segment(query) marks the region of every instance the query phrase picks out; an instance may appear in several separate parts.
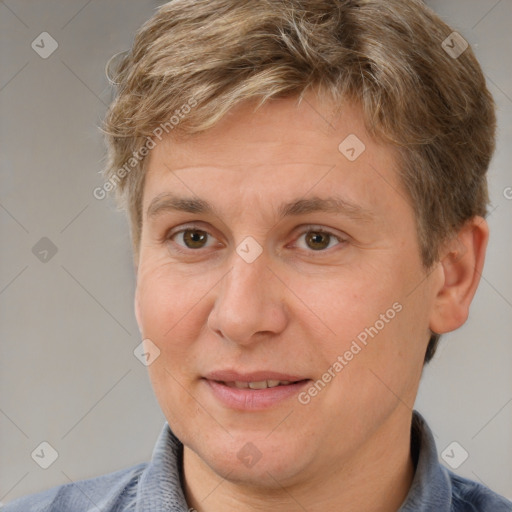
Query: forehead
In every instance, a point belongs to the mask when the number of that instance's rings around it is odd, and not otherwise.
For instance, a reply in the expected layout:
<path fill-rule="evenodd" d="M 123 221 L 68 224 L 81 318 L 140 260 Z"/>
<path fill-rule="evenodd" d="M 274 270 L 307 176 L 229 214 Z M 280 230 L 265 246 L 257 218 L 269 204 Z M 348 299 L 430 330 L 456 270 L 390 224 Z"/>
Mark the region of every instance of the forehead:
<path fill-rule="evenodd" d="M 255 103 L 241 104 L 233 109 L 218 123 L 204 132 L 183 138 L 167 136 L 150 152 L 143 205 L 145 212 L 151 200 L 169 189 L 188 197 L 200 192 L 214 192 L 215 196 L 208 199 L 221 201 L 224 205 L 238 203 L 248 206 L 259 196 L 258 208 L 262 209 L 302 195 L 321 195 L 334 190 L 342 193 L 347 201 L 357 203 L 369 210 L 374 206 L 377 194 L 382 207 L 391 201 L 406 197 L 397 178 L 395 153 L 392 148 L 371 139 L 366 130 L 361 112 L 356 106 L 346 103 L 337 113 L 327 100 L 306 95 L 300 104 L 293 98 L 273 100 L 254 110 Z"/>
<path fill-rule="evenodd" d="M 172 151 L 173 160 L 179 161 L 180 165 L 211 165 L 211 159 L 215 157 L 218 163 L 224 166 L 237 165 L 242 161 L 264 164 L 278 163 L 277 158 L 284 158 L 286 162 L 316 159 L 322 154 L 339 156 L 338 145 L 347 135 L 353 134 L 366 143 L 368 138 L 360 109 L 349 103 L 342 104 L 340 112 L 336 112 L 331 102 L 324 97 L 307 94 L 299 104 L 296 97 L 272 99 L 258 108 L 255 101 L 242 103 L 231 109 L 217 124 L 203 132 L 188 136 L 172 137 L 172 132 L 152 151 L 152 156 L 161 157 L 163 153 Z M 265 144 L 266 152 L 260 153 L 261 144 Z"/>

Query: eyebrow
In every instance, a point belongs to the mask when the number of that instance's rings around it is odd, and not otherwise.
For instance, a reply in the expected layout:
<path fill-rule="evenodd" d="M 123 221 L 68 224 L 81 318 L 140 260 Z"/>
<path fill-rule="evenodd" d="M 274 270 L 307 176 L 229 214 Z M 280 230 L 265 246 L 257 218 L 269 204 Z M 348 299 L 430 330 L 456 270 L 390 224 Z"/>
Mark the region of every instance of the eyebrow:
<path fill-rule="evenodd" d="M 278 217 L 281 218 L 321 212 L 337 214 L 345 216 L 355 220 L 366 221 L 370 221 L 375 217 L 373 212 L 343 198 L 336 196 L 332 196 L 324 198 L 315 196 L 307 199 L 302 198 L 280 205 L 278 209 Z M 146 212 L 148 218 L 153 218 L 163 213 L 174 211 L 178 211 L 195 214 L 211 214 L 221 218 L 220 213 L 211 204 L 204 200 L 199 198 L 185 197 L 180 197 L 170 193 L 163 193 L 153 198 Z"/>

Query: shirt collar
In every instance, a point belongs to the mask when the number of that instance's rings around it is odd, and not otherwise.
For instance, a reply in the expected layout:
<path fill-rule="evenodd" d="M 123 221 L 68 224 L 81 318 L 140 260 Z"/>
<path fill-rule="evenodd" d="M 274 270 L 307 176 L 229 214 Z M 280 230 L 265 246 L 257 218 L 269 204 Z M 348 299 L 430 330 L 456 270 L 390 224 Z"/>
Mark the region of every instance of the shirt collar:
<path fill-rule="evenodd" d="M 183 445 L 172 432 L 167 421 L 164 425 L 153 451 L 151 462 L 142 474 L 138 484 L 136 512 L 187 512 L 189 508 L 185 499 L 181 484 L 180 471 L 183 454 Z"/>
<path fill-rule="evenodd" d="M 411 431 L 411 450 L 417 460 L 415 472 L 412 484 L 407 496 L 398 512 L 424 512 L 434 510 L 438 512 L 451 512 L 451 481 L 447 470 L 439 463 L 436 445 L 433 434 L 422 415 L 416 411 L 413 412 Z"/>

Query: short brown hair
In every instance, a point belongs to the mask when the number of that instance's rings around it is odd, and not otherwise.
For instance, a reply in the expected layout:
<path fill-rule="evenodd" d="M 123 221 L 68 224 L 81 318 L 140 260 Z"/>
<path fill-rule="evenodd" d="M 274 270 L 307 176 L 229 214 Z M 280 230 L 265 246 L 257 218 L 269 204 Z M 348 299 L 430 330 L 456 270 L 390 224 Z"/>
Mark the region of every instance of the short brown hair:
<path fill-rule="evenodd" d="M 437 261 L 441 244 L 473 216 L 486 216 L 488 200 L 486 174 L 495 146 L 495 106 L 481 69 L 470 47 L 454 57 L 447 50 L 463 39 L 419 0 L 174 0 L 163 5 L 137 32 L 133 46 L 109 73 L 119 90 L 108 111 L 103 126 L 108 148 L 108 161 L 104 172 L 120 203 L 129 213 L 134 251 L 138 253 L 142 223 L 142 201 L 147 150 L 163 129 L 176 135 L 198 133 L 216 124 L 232 107 L 245 100 L 259 100 L 259 105 L 272 98 L 297 96 L 300 100 L 306 91 L 314 89 L 330 97 L 337 106 L 347 99 L 360 105 L 369 135 L 396 147 L 399 157 L 401 179 L 415 213 L 420 251 L 425 268 L 429 268 Z M 433 357 L 439 336 L 432 333 L 425 358 L 426 363 Z"/>

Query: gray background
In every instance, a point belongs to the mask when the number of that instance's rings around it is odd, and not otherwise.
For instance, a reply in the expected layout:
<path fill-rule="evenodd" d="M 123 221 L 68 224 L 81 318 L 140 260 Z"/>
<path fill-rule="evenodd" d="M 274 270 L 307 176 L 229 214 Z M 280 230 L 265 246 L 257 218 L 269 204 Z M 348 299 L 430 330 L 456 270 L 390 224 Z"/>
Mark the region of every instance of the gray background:
<path fill-rule="evenodd" d="M 133 313 L 134 280 L 127 223 L 110 202 L 95 200 L 91 191 L 102 183 L 99 173 L 104 157 L 104 145 L 97 127 L 112 96 L 103 70 L 110 55 L 129 48 L 135 31 L 161 2 L 146 0 L 109 0 L 37 1 L 9 0 L 0 3 L 0 143 L 0 227 L 1 243 L 0 266 L 0 501 L 6 502 L 25 494 L 113 471 L 150 459 L 154 443 L 165 420 L 152 393 L 145 367 L 132 354 L 140 339 Z M 439 453 L 456 440 L 470 455 L 455 472 L 481 482 L 512 499 L 512 317 L 511 226 L 512 188 L 512 81 L 511 64 L 512 36 L 512 0 L 432 0 L 428 3 L 472 44 L 498 104 L 499 133 L 497 151 L 490 170 L 491 214 L 491 239 L 483 278 L 466 326 L 444 338 L 437 356 L 424 373 L 416 408 L 426 416 L 436 436 Z M 58 459 L 45 471 L 30 456 L 43 440 L 48 442 L 58 451 Z M 58 42 L 58 49 L 49 57 L 43 60 L 30 45 L 45 30 Z M 58 252 L 49 252 L 44 263 L 32 252 L 34 246 L 48 250 L 48 241 L 39 242 L 43 236 L 51 240 Z"/>

